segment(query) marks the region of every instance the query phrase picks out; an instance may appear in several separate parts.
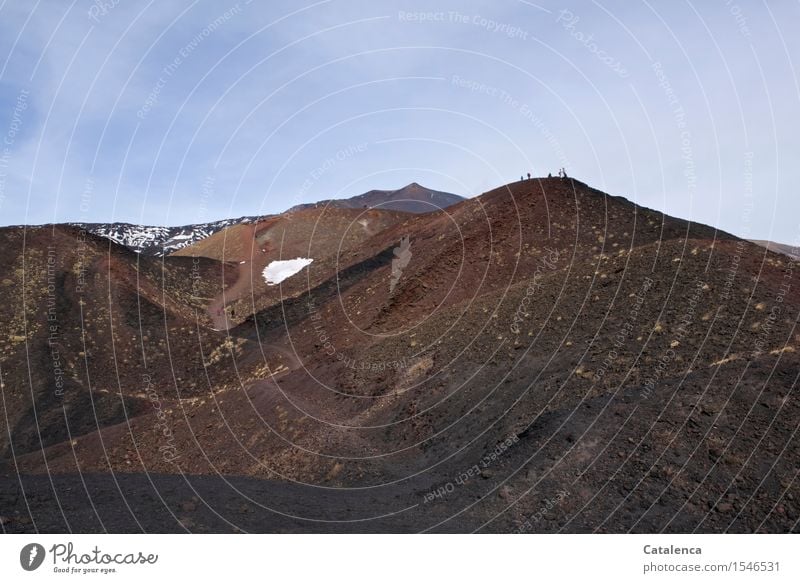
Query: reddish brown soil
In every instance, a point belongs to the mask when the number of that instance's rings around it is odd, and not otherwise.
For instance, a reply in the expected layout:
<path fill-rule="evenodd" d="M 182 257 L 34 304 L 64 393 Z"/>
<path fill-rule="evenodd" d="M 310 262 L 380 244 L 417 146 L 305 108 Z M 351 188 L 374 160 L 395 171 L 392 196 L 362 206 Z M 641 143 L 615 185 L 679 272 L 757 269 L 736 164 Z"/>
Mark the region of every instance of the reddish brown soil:
<path fill-rule="evenodd" d="M 317 253 L 310 267 L 276 287 L 259 284 L 261 264 L 203 262 L 206 303 L 192 302 L 185 292 L 192 257 L 148 264 L 116 247 L 94 242 L 97 273 L 83 318 L 70 306 L 59 307 L 59 317 L 94 341 L 91 387 L 79 358 L 70 357 L 70 404 L 49 397 L 49 355 L 41 329 L 18 341 L 20 313 L 33 322 L 46 299 L 40 284 L 18 279 L 21 256 L 40 267 L 50 234 L 0 230 L 6 244 L 0 268 L 15 289 L 32 290 L 7 307 L 9 339 L 3 347 L 2 371 L 8 428 L 0 499 L 7 530 L 285 531 L 710 532 L 797 532 L 800 513 L 797 380 L 800 371 L 798 271 L 796 262 L 712 228 L 669 217 L 595 190 L 575 180 L 543 179 L 511 184 L 437 213 L 395 219 L 344 244 L 346 228 L 313 245 L 315 215 L 288 218 L 284 231 Z M 223 296 L 236 313 L 226 334 L 203 311 Z M 408 236 L 412 255 L 390 295 L 393 250 Z M 153 372 L 162 418 L 138 387 L 143 370 Z M 274 227 L 242 229 L 233 244 L 242 250 Z M 147 327 L 147 342 L 129 340 L 138 324 Z M 36 361 L 44 373 L 28 377 L 26 364 Z M 69 237 L 59 227 L 55 244 L 66 247 Z M 60 271 L 68 283 L 73 264 L 65 260 Z M 81 347 L 73 342 L 63 352 L 71 356 Z"/>

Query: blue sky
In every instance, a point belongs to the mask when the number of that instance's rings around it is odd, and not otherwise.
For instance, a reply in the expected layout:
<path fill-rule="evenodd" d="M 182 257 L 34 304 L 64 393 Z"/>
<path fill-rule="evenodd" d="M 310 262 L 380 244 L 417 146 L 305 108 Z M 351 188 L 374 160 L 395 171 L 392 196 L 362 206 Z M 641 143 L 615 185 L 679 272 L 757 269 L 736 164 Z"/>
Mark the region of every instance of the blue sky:
<path fill-rule="evenodd" d="M 743 237 L 800 242 L 800 127 L 798 2 L 621 2 L 435 1 L 183 2 L 8 0 L 0 6 L 0 224 L 88 221 L 182 224 L 236 216 L 279 212 L 297 203 L 358 194 L 373 188 L 397 188 L 413 181 L 469 197 L 518 178 L 525 171 L 544 176 L 564 165 L 570 174 L 602 190 L 675 215 L 718 226 Z"/>

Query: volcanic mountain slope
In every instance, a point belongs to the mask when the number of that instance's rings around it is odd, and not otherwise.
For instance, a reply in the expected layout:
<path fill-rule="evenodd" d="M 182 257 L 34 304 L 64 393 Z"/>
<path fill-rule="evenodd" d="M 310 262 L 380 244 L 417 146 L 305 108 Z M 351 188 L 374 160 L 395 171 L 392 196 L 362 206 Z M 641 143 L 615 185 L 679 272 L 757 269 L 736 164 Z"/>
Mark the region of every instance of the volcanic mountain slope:
<path fill-rule="evenodd" d="M 800 249 L 796 246 L 788 245 L 765 240 L 749 240 L 753 243 L 777 253 L 782 253 L 796 260 L 800 259 Z"/>
<path fill-rule="evenodd" d="M 346 199 L 337 199 L 325 200 L 314 203 L 298 205 L 289 210 L 293 211 L 313 207 L 360 208 L 373 208 L 413 213 L 426 213 L 438 211 L 446 208 L 465 200 L 461 196 L 441 191 L 431 190 L 415 182 L 395 190 L 374 190 Z"/>
<path fill-rule="evenodd" d="M 151 402 L 195 396 L 208 382 L 197 346 L 202 342 L 211 350 L 219 348 L 226 340 L 206 330 L 211 323 L 202 307 L 205 297 L 218 295 L 226 284 L 220 263 L 205 259 L 180 259 L 158 260 L 137 255 L 127 249 L 75 227 L 56 226 L 0 229 L 0 270 L 5 300 L 0 307 L 3 325 L 0 352 L 5 427 L 0 436 L 0 449 L 6 459 L 124 422 L 127 418 L 155 411 Z"/>
<path fill-rule="evenodd" d="M 123 530 L 143 528 L 137 517 L 160 512 L 163 522 L 148 519 L 147 530 L 472 531 L 524 532 L 789 531 L 798 529 L 797 370 L 798 273 L 794 261 L 705 226 L 665 216 L 591 188 L 577 180 L 541 179 L 510 184 L 442 211 L 392 223 L 359 244 L 321 259 L 274 289 L 249 283 L 254 313 L 229 330 L 229 359 L 202 363 L 212 381 L 206 393 L 174 402 L 170 409 L 172 458 L 164 459 L 154 412 L 138 414 L 123 429 L 112 427 L 14 459 L 29 491 L 46 492 L 47 484 L 35 477 L 46 469 L 63 474 L 85 471 L 184 473 L 211 477 L 191 480 L 192 491 L 166 475 L 148 485 L 135 475 L 118 490 L 136 503 L 128 513 L 107 502 L 100 513 Z M 43 519 L 56 531 L 69 520 L 94 529 L 75 515 Z M 222 481 L 212 477 L 222 473 L 263 479 Z M 156 508 L 147 501 L 153 488 L 165 498 Z M 85 491 L 89 497 L 106 483 L 99 477 Z"/>
<path fill-rule="evenodd" d="M 351 250 L 363 244 L 374 235 L 397 223 L 405 221 L 409 217 L 408 213 L 370 209 L 343 209 L 335 207 L 314 207 L 295 211 L 249 224 L 234 225 L 208 238 L 175 253 L 175 257 L 205 257 L 236 264 L 237 282 L 207 307 L 218 329 L 226 329 L 255 311 L 281 303 L 282 290 L 274 287 L 265 287 L 262 273 L 265 267 L 274 261 L 307 257 L 318 263 L 328 279 L 336 270 L 340 256 L 349 254 Z"/>
<path fill-rule="evenodd" d="M 379 210 L 374 210 L 315 207 L 293 211 L 247 224 L 233 225 L 201 241 L 175 252 L 173 256 L 191 257 L 200 256 L 225 261 L 253 261 L 266 254 L 271 260 L 294 258 L 298 256 L 321 257 L 325 255 L 349 251 L 352 247 L 360 245 L 377 233 L 396 223 L 408 218 L 408 213 Z"/>

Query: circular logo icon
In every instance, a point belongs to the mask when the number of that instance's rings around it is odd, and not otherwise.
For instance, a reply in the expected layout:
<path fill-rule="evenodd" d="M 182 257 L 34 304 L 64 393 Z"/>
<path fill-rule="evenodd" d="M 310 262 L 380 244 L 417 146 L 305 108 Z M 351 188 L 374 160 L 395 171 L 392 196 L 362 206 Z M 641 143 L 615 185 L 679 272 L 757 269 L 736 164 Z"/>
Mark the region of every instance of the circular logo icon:
<path fill-rule="evenodd" d="M 45 550 L 43 546 L 37 543 L 30 543 L 23 547 L 20 553 L 20 563 L 23 569 L 27 571 L 33 571 L 40 567 L 45 558 Z"/>

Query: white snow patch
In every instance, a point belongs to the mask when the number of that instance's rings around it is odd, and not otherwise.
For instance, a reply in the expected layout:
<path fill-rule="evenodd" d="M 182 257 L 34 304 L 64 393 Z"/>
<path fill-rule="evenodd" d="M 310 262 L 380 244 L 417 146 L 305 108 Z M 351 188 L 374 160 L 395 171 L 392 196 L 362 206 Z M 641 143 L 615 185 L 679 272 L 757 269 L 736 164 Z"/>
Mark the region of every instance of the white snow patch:
<path fill-rule="evenodd" d="M 313 259 L 307 258 L 298 258 L 291 260 L 282 260 L 272 261 L 263 271 L 263 275 L 265 280 L 268 285 L 275 285 L 296 274 L 313 262 Z"/>

